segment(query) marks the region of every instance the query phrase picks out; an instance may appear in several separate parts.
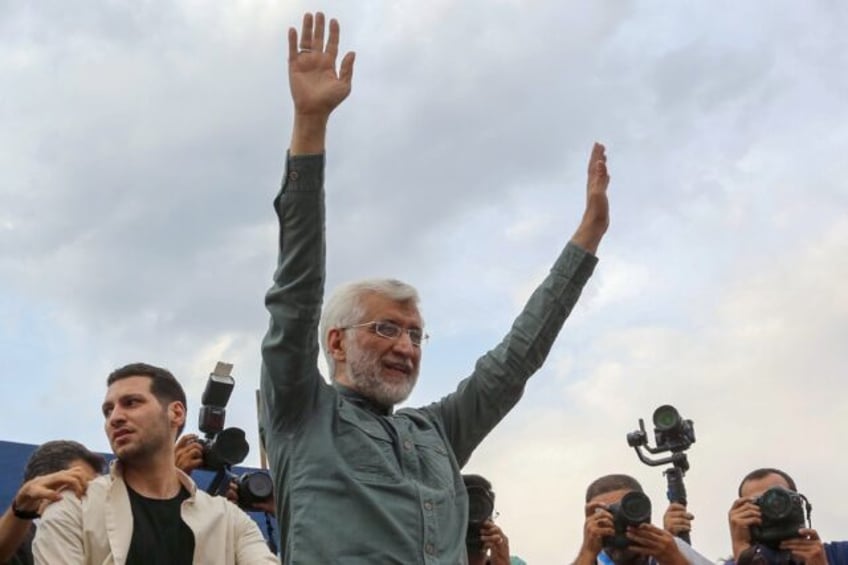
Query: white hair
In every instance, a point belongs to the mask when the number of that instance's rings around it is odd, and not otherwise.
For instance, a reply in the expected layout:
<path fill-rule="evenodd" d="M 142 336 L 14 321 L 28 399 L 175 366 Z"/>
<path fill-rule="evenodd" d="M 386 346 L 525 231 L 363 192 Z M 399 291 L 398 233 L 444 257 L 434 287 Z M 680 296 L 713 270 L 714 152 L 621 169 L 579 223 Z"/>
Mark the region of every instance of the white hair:
<path fill-rule="evenodd" d="M 417 309 L 419 302 L 419 296 L 417 291 L 413 286 L 395 279 L 368 279 L 347 283 L 336 288 L 326 301 L 322 314 L 319 326 L 319 335 L 330 375 L 331 380 L 335 380 L 335 362 L 329 350 L 328 341 L 330 330 L 353 325 L 363 322 L 364 310 L 362 299 L 367 294 L 377 294 L 396 302 L 413 304 Z"/>

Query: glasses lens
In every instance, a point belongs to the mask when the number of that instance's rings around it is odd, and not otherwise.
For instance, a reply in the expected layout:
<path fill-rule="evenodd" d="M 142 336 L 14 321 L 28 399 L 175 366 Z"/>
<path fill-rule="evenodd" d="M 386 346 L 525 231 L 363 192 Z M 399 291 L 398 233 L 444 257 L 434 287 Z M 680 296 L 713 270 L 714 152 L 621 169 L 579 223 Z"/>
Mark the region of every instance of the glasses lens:
<path fill-rule="evenodd" d="M 391 322 L 387 321 L 380 321 L 375 323 L 374 328 L 376 333 L 381 336 L 388 338 L 394 339 L 400 336 L 402 329 L 397 325 Z"/>
<path fill-rule="evenodd" d="M 416 345 L 421 345 L 423 338 L 423 333 L 421 329 L 412 329 L 407 330 L 409 336 L 412 343 Z"/>

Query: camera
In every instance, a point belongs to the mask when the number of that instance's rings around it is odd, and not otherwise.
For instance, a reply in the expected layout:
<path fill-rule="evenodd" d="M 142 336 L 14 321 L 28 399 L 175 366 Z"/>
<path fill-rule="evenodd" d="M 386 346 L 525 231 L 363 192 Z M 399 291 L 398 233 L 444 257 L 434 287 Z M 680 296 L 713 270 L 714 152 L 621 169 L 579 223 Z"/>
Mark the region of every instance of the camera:
<path fill-rule="evenodd" d="M 628 445 L 634 448 L 640 461 L 650 466 L 673 465 L 663 472 L 667 481 L 667 495 L 669 502 L 679 503 L 686 507 L 687 495 L 683 479 L 685 474 L 690 469 L 686 452 L 695 441 L 694 425 L 692 419 L 683 419 L 675 407 L 668 405 L 662 405 L 655 410 L 653 415 L 654 431 L 656 447 L 649 446 L 643 419 L 639 418 L 639 429 L 626 435 Z M 653 455 L 670 452 L 668 456 L 651 460 L 643 453 L 643 449 Z M 688 530 L 675 534 L 687 543 L 692 543 Z"/>
<path fill-rule="evenodd" d="M 234 427 L 225 429 L 226 407 L 235 384 L 233 377 L 231 376 L 232 364 L 218 362 L 214 371 L 210 374 L 201 398 L 201 407 L 199 415 L 199 429 L 205 436 L 197 441 L 203 446 L 203 459 L 202 468 L 215 471 L 223 471 L 243 461 L 249 452 L 249 447 L 244 431 Z"/>
<path fill-rule="evenodd" d="M 684 420 L 672 405 L 663 405 L 656 409 L 653 415 L 653 421 L 655 429 L 655 438 L 657 449 L 664 451 L 678 452 L 687 450 L 695 441 L 694 425 L 691 419 Z"/>
<path fill-rule="evenodd" d="M 476 553 L 482 551 L 481 530 L 483 524 L 494 517 L 494 508 L 495 494 L 489 481 L 480 475 L 469 474 L 462 476 L 467 492 L 469 503 L 469 515 L 466 538 L 466 545 L 469 552 Z"/>
<path fill-rule="evenodd" d="M 651 500 L 642 492 L 633 491 L 624 495 L 619 502 L 610 505 L 606 508 L 613 516 L 613 521 L 615 532 L 614 536 L 606 536 L 603 540 L 604 547 L 611 548 L 625 548 L 629 546 L 629 540 L 626 536 L 628 527 L 651 522 Z"/>
<path fill-rule="evenodd" d="M 670 405 L 662 405 L 655 410 L 652 418 L 654 425 L 654 430 L 656 447 L 648 450 L 652 453 L 670 452 L 677 453 L 688 450 L 695 441 L 694 425 L 692 419 L 683 419 L 675 408 Z M 647 437 L 642 420 L 640 418 L 640 430 L 635 431 L 627 434 L 628 445 L 634 448 L 647 445 Z"/>
<path fill-rule="evenodd" d="M 245 472 L 234 480 L 238 496 L 238 506 L 244 509 L 251 509 L 258 503 L 269 501 L 273 496 L 273 483 L 271 478 L 267 472 L 261 471 Z"/>
<path fill-rule="evenodd" d="M 798 530 L 805 527 L 805 499 L 802 495 L 779 486 L 775 486 L 767 490 L 753 501 L 761 510 L 761 525 L 751 527 L 751 537 L 753 542 L 772 547 L 787 539 L 798 537 Z"/>

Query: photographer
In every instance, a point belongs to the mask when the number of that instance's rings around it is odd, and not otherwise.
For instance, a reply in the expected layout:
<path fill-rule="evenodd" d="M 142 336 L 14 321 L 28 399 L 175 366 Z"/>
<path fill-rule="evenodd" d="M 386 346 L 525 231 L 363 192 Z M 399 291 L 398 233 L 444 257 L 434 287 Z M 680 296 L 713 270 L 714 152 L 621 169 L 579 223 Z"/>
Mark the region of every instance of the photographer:
<path fill-rule="evenodd" d="M 480 475 L 462 474 L 469 502 L 469 517 L 466 535 L 466 547 L 469 565 L 506 565 L 524 563 L 520 558 L 510 556 L 509 542 L 507 537 L 498 525 L 493 522 L 495 494 L 489 481 Z"/>
<path fill-rule="evenodd" d="M 738 498 L 734 501 L 728 514 L 734 560 L 741 565 L 747 563 L 804 563 L 808 565 L 848 565 L 848 542 L 823 543 L 815 529 L 805 527 L 805 505 L 807 519 L 811 508 L 805 498 L 799 496 L 794 480 L 784 471 L 773 468 L 760 468 L 749 473 L 742 481 L 738 489 Z M 777 519 L 770 516 L 767 509 L 765 517 L 763 512 L 764 495 L 770 492 L 781 501 L 789 501 L 788 506 Z"/>
<path fill-rule="evenodd" d="M 58 440 L 44 443 L 31 453 L 24 470 L 24 482 L 15 495 L 9 508 L 0 518 L 0 563 L 17 564 L 31 564 L 33 560 L 31 545 L 37 527 L 33 521 L 37 519 L 48 505 L 62 498 L 62 491 L 71 490 L 81 497 L 86 490 L 89 481 L 102 473 L 106 460 L 100 455 L 92 452 L 76 441 Z"/>
<path fill-rule="evenodd" d="M 601 477 L 589 485 L 586 494 L 585 518 L 583 543 L 575 561 L 576 565 L 654 565 L 666 565 L 705 564 L 711 562 L 669 532 L 654 526 L 650 522 L 650 503 L 638 481 L 627 475 L 615 474 Z M 635 492 L 642 496 L 633 496 Z"/>

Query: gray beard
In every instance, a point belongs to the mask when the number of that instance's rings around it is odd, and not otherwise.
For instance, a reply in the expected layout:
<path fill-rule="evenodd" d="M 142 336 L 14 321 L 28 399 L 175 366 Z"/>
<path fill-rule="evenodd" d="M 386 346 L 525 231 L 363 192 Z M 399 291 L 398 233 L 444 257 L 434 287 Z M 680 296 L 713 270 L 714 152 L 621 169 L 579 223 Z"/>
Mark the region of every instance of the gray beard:
<path fill-rule="evenodd" d="M 352 358 L 345 367 L 346 375 L 356 391 L 380 405 L 388 408 L 406 400 L 409 396 L 417 381 L 417 371 L 413 372 L 406 380 L 398 383 L 390 383 L 381 379 L 379 375 L 382 368 L 380 357 L 374 353 L 361 350 L 355 346 L 350 351 Z"/>

